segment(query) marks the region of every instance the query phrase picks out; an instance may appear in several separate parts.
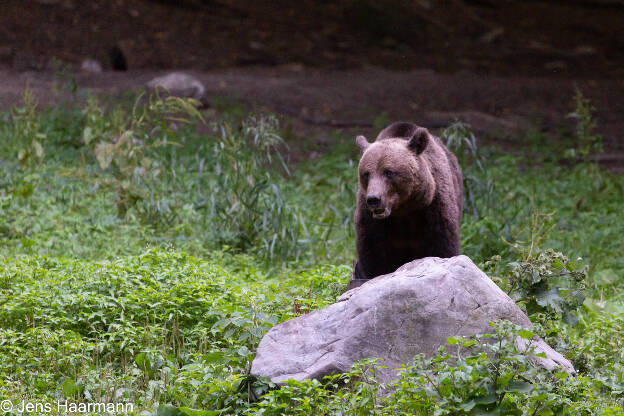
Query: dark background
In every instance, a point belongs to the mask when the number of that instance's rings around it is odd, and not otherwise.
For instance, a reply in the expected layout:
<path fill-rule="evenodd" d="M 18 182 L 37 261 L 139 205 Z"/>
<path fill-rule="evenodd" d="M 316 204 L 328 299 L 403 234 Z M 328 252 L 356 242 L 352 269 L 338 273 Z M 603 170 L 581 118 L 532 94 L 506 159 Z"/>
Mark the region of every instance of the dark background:
<path fill-rule="evenodd" d="M 308 140 L 329 151 L 336 128 L 352 129 L 345 133 L 375 136 L 375 120 L 409 120 L 430 128 L 442 128 L 455 120 L 466 121 L 481 138 L 510 149 L 527 146 L 524 140 L 536 131 L 538 140 L 574 140 L 575 121 L 568 116 L 574 109 L 577 89 L 592 102 L 596 132 L 602 136 L 606 152 L 596 158 L 614 168 L 624 169 L 624 0 L 345 0 L 341 1 L 167 0 L 123 0 L 101 1 L 59 0 L 0 0 L 0 110 L 20 102 L 25 86 L 33 87 L 42 106 L 76 98 L 62 94 L 65 83 L 97 93 L 118 94 L 145 85 L 152 78 L 173 70 L 189 72 L 205 84 L 207 102 L 222 96 L 265 108 L 287 118 L 298 140 Z M 80 70 L 84 59 L 96 59 L 105 71 L 99 74 Z M 561 143 L 562 152 L 575 143 Z"/>
<path fill-rule="evenodd" d="M 85 58 L 96 58 L 107 68 L 112 68 L 111 51 L 114 47 L 123 52 L 128 69 L 152 69 L 181 68 L 203 70 L 230 67 L 298 64 L 316 68 L 341 69 L 371 66 L 402 70 L 424 68 L 446 73 L 464 69 L 490 74 L 558 77 L 613 78 L 622 77 L 624 73 L 624 1 L 618 0 L 465 0 L 384 0 L 302 1 L 206 0 L 128 0 L 94 1 L 64 0 L 2 0 L 0 19 L 0 66 L 20 71 L 45 69 L 52 57 L 77 66 Z"/>

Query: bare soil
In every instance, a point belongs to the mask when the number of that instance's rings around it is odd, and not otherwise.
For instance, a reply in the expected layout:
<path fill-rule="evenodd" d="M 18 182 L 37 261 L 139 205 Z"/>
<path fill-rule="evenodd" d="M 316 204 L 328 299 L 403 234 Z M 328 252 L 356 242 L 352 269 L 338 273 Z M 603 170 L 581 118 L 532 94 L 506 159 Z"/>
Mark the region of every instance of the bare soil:
<path fill-rule="evenodd" d="M 94 58 L 111 68 L 111 48 L 116 47 L 124 54 L 128 69 L 153 69 L 188 68 L 204 70 L 255 65 L 266 66 L 296 64 L 317 68 L 344 69 L 372 66 L 393 69 L 431 69 L 443 73 L 468 70 L 491 75 L 523 75 L 546 77 L 621 78 L 624 74 L 624 0 L 351 0 L 328 1 L 318 0 L 174 0 L 112 0 L 108 1 L 60 0 L 3 0 L 0 16 L 0 65 L 18 70 L 44 69 L 53 57 L 69 64 L 78 65 L 84 58 Z"/>

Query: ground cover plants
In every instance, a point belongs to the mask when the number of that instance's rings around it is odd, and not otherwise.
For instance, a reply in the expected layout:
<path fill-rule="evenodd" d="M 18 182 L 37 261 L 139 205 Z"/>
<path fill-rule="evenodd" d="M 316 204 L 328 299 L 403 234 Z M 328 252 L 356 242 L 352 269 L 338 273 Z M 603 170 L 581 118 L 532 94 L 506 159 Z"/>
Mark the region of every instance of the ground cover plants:
<path fill-rule="evenodd" d="M 593 131 L 589 102 L 577 94 L 573 113 L 579 122 L 576 153 L 551 143 L 541 160 L 524 153 L 510 155 L 499 149 L 479 147 L 468 127 L 458 123 L 440 134 L 462 163 L 466 189 L 461 248 L 527 311 L 535 325 L 531 332 L 503 324 L 493 328 L 494 354 L 485 355 L 480 339 L 448 339 L 453 348 L 441 348 L 437 357 L 417 357 L 403 369 L 401 377 L 383 393 L 375 379 L 376 360 L 361 362 L 351 372 L 322 381 L 292 382 L 279 389 L 266 380 L 254 380 L 248 373 L 258 341 L 272 325 L 333 302 L 349 279 L 354 252 L 353 217 L 357 157 L 352 137 L 336 133 L 335 149 L 322 157 L 293 165 L 285 159 L 297 142 L 281 140 L 285 126 L 275 116 L 254 110 L 226 107 L 200 112 L 193 101 L 136 94 L 108 105 L 93 96 L 83 105 L 38 108 L 35 94 L 27 90 L 22 103 L 0 117 L 0 399 L 46 404 L 65 399 L 75 402 L 132 402 L 136 414 L 185 415 L 265 414 L 272 415 L 516 414 L 521 415 L 624 414 L 624 257 L 623 178 L 598 168 L 586 157 L 600 139 Z M 575 363 L 579 377 L 544 371 L 532 365 L 524 351 L 505 341 L 510 333 L 530 339 L 535 332 Z M 581 164 L 562 163 L 570 154 L 583 156 Z M 197 124 L 206 123 L 209 134 L 197 134 Z"/>

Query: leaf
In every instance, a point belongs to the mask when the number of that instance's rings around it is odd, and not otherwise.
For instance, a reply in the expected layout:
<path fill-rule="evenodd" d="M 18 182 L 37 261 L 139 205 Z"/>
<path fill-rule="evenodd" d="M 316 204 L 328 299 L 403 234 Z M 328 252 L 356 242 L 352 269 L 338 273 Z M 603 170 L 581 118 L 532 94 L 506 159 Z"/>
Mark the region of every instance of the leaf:
<path fill-rule="evenodd" d="M 248 357 L 251 352 L 246 346 L 242 346 L 237 350 L 237 354 L 242 357 Z"/>
<path fill-rule="evenodd" d="M 578 322 L 578 318 L 567 308 L 566 308 L 563 313 L 563 321 L 567 324 L 572 326 L 576 326 Z"/>
<path fill-rule="evenodd" d="M 554 269 L 561 270 L 565 268 L 565 266 L 560 258 L 555 258 L 552 265 Z"/>
<path fill-rule="evenodd" d="M 211 352 L 206 354 L 202 357 L 204 362 L 208 363 L 222 362 L 224 354 L 220 351 L 214 351 L 216 352 Z"/>
<path fill-rule="evenodd" d="M 487 410 L 487 407 L 483 405 L 479 405 L 474 408 L 470 412 L 471 415 L 488 416 L 498 416 L 502 414 L 500 408 L 495 408 L 491 410 Z"/>
<path fill-rule="evenodd" d="M 459 343 L 459 339 L 455 337 L 448 337 L 447 340 L 447 344 L 450 345 L 454 345 Z"/>
<path fill-rule="evenodd" d="M 73 379 L 66 379 L 62 384 L 62 389 L 65 396 L 66 397 L 73 397 L 79 392 L 79 388 L 78 387 Z"/>
<path fill-rule="evenodd" d="M 532 388 L 532 384 L 530 383 L 518 380 L 513 380 L 508 383 L 508 384 L 504 391 L 509 392 L 520 392 L 525 393 L 530 392 Z"/>
<path fill-rule="evenodd" d="M 83 131 L 83 141 L 85 145 L 89 145 L 91 142 L 94 136 L 91 127 L 86 127 Z"/>
<path fill-rule="evenodd" d="M 115 391 L 114 395 L 115 399 L 123 398 L 123 397 L 127 398 L 129 397 L 128 390 L 129 389 L 123 388 L 119 388 Z"/>
<path fill-rule="evenodd" d="M 33 140 L 32 144 L 36 158 L 40 160 L 44 158 L 45 154 L 45 152 L 42 146 L 38 141 L 34 140 Z"/>
<path fill-rule="evenodd" d="M 494 393 L 490 393 L 485 396 L 477 398 L 476 401 L 477 404 L 489 404 L 494 403 L 496 402 L 498 398 L 496 394 Z"/>
<path fill-rule="evenodd" d="M 177 416 L 181 414 L 177 408 L 173 406 L 169 405 L 160 405 L 157 410 L 156 415 L 157 416 Z"/>
<path fill-rule="evenodd" d="M 563 312 L 563 306 L 565 303 L 564 299 L 560 296 L 559 292 L 559 288 L 555 286 L 551 289 L 547 291 L 543 291 L 536 293 L 536 301 L 538 305 L 545 307 L 549 307 L 559 313 Z"/>
<path fill-rule="evenodd" d="M 466 402 L 460 404 L 459 407 L 466 411 L 470 411 L 471 410 L 475 407 L 476 403 L 474 400 L 470 400 Z"/>
<path fill-rule="evenodd" d="M 180 407 L 177 409 L 182 415 L 191 416 L 216 416 L 220 415 L 227 414 L 226 412 L 231 409 L 229 407 L 225 409 L 217 410 L 198 410 L 185 407 Z"/>
<path fill-rule="evenodd" d="M 533 332 L 527 329 L 523 329 L 518 331 L 518 335 L 523 338 L 529 340 L 534 339 L 532 338 L 536 335 Z"/>
<path fill-rule="evenodd" d="M 250 331 L 252 335 L 258 338 L 261 338 L 268 329 L 269 328 L 261 327 L 255 327 L 250 330 Z"/>
<path fill-rule="evenodd" d="M 510 372 L 508 372 L 498 377 L 497 382 L 497 387 L 502 389 L 503 390 L 509 385 L 510 381 L 514 376 L 514 374 Z"/>
<path fill-rule="evenodd" d="M 215 416 L 227 414 L 227 412 L 232 409 L 229 407 L 219 410 L 199 410 L 193 409 L 186 407 L 175 407 L 171 405 L 160 405 L 156 413 L 156 416 Z"/>
<path fill-rule="evenodd" d="M 135 357 L 135 361 L 138 367 L 141 369 L 149 372 L 151 369 L 151 364 L 148 358 L 145 353 L 140 353 Z"/>
<path fill-rule="evenodd" d="M 100 166 L 103 170 L 109 167 L 114 157 L 115 145 L 111 143 L 103 142 L 99 142 L 95 149 L 95 155 L 98 162 Z"/>

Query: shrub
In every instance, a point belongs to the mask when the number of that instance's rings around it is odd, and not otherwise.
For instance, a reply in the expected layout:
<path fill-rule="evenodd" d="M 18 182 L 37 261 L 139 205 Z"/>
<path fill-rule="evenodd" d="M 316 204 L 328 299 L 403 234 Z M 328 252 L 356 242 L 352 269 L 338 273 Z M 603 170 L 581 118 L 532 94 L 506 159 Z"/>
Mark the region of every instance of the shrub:
<path fill-rule="evenodd" d="M 590 380 L 570 378 L 565 372 L 550 373 L 534 364 L 532 357 L 536 354 L 529 341 L 527 348 L 519 348 L 513 340 L 517 337 L 531 341 L 535 333 L 506 322 L 501 322 L 495 326 L 495 333 L 462 338 L 449 338 L 448 347 L 441 347 L 438 354 L 432 358 L 417 357 L 413 366 L 405 366 L 396 385 L 396 393 L 388 399 L 389 404 L 394 413 L 422 415 L 467 415 L 490 414 L 503 415 L 558 414 L 593 415 L 600 406 L 593 399 L 594 392 Z"/>
<path fill-rule="evenodd" d="M 298 211 L 288 203 L 281 175 L 270 168 L 277 162 L 288 174 L 288 170 L 280 152 L 280 147 L 284 146 L 283 140 L 277 135 L 278 121 L 275 117 L 253 116 L 245 121 L 237 132 L 229 123 L 217 126 L 221 136 L 214 140 L 208 152 L 204 154 L 212 168 L 205 173 L 209 176 L 207 187 L 203 190 L 205 213 L 215 232 L 214 237 L 218 244 L 230 246 L 242 250 L 252 249 L 268 261 L 279 259 L 298 258 L 302 252 L 301 236 L 305 231 L 305 224 Z"/>
<path fill-rule="evenodd" d="M 589 162 L 589 156 L 591 152 L 603 152 L 602 137 L 594 132 L 596 126 L 593 117 L 594 108 L 589 99 L 584 97 L 581 91 L 577 86 L 574 99 L 575 103 L 575 110 L 568 115 L 569 118 L 573 118 L 577 121 L 575 136 L 577 147 L 568 150 L 568 156 L 574 157 L 578 154 L 585 162 Z"/>
<path fill-rule="evenodd" d="M 43 146 L 40 141 L 46 137 L 41 128 L 40 118 L 37 112 L 37 108 L 38 102 L 33 92 L 30 88 L 26 88 L 22 98 L 23 102 L 22 106 L 13 106 L 11 110 L 11 121 L 12 125 L 11 140 L 14 143 L 17 150 L 17 159 L 23 171 L 28 165 L 37 163 L 42 161 L 45 156 L 45 151 Z"/>

